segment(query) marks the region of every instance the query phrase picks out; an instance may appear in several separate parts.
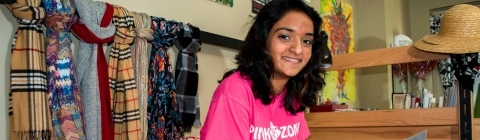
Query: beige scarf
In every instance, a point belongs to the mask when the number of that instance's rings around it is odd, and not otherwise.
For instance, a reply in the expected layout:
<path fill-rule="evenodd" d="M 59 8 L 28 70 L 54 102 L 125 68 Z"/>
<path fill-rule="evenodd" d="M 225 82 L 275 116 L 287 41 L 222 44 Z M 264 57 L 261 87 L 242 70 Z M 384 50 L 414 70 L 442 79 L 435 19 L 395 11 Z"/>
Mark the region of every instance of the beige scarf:
<path fill-rule="evenodd" d="M 52 139 L 52 121 L 48 104 L 46 63 L 45 54 L 45 40 L 41 24 L 45 14 L 44 8 L 40 7 L 41 0 L 17 0 L 17 3 L 9 4 L 5 5 L 17 19 L 19 23 L 19 27 L 15 35 L 13 46 L 11 53 L 11 75 L 10 80 L 11 84 L 9 97 L 10 95 L 9 121 L 10 125 L 9 132 L 9 140 L 29 140 Z"/>
<path fill-rule="evenodd" d="M 133 19 L 133 14 L 125 8 L 118 6 L 114 6 L 114 13 L 113 22 L 117 29 L 113 45 L 110 51 L 109 62 L 109 71 L 108 69 L 110 84 L 110 92 L 111 94 L 114 126 L 115 140 L 120 140 L 124 139 L 135 140 L 141 139 L 140 119 L 139 112 L 136 84 L 132 63 L 131 52 L 129 44 L 133 42 L 135 35 L 133 30 L 134 26 Z"/>

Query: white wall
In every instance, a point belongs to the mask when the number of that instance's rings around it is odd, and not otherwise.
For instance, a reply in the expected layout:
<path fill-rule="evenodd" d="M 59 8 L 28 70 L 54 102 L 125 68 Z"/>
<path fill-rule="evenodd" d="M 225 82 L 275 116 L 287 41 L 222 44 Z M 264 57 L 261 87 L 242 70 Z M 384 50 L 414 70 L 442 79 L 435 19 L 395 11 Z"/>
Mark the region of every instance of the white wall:
<path fill-rule="evenodd" d="M 13 27 L 17 26 L 16 21 L 8 10 L 5 5 L 0 5 L 0 44 L 0 102 L 0 139 L 6 140 L 8 132 L 8 97 L 10 81 L 9 78 L 10 63 L 10 59 L 11 53 L 10 55 L 12 40 L 15 31 Z"/>

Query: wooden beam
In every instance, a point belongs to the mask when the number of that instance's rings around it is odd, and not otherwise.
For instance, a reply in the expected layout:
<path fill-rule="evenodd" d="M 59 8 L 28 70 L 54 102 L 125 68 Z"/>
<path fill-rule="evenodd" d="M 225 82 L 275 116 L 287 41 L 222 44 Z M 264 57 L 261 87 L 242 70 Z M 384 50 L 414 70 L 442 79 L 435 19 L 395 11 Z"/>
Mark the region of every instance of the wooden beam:
<path fill-rule="evenodd" d="M 361 68 L 365 67 L 386 65 L 395 64 L 414 62 L 424 61 L 429 60 L 436 60 L 440 59 L 449 58 L 449 54 L 445 54 L 428 52 L 417 49 L 411 45 L 409 46 L 405 46 L 390 48 L 379 49 L 364 51 L 356 52 L 348 54 L 336 55 L 333 56 L 333 64 L 331 68 L 326 71 L 330 71 L 346 69 Z"/>

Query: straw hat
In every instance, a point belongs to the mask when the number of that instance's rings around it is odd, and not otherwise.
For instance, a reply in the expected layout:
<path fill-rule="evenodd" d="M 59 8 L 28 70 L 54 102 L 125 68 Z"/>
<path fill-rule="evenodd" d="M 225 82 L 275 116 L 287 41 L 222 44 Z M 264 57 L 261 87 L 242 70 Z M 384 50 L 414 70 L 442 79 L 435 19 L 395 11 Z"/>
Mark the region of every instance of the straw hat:
<path fill-rule="evenodd" d="M 416 42 L 412 45 L 421 50 L 440 53 L 461 54 L 469 53 L 480 52 L 480 8 L 472 5 L 464 4 L 460 4 L 454 6 L 446 11 L 441 19 L 439 33 L 432 35 L 427 35 L 420 40 Z"/>

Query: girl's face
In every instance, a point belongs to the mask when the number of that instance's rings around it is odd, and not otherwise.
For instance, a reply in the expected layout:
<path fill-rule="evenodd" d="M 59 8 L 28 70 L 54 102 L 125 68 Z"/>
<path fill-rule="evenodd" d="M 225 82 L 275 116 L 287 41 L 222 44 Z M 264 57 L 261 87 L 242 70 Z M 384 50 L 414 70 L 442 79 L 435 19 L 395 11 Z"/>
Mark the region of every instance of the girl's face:
<path fill-rule="evenodd" d="M 306 66 L 310 59 L 312 54 L 312 46 L 313 42 L 314 28 L 312 20 L 304 13 L 296 10 L 291 10 L 286 13 L 281 19 L 274 24 L 272 28 L 269 32 L 267 38 L 267 47 L 272 59 L 274 67 L 273 78 L 290 78 L 296 75 Z"/>

